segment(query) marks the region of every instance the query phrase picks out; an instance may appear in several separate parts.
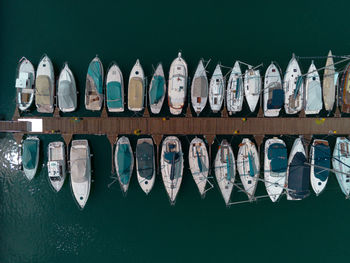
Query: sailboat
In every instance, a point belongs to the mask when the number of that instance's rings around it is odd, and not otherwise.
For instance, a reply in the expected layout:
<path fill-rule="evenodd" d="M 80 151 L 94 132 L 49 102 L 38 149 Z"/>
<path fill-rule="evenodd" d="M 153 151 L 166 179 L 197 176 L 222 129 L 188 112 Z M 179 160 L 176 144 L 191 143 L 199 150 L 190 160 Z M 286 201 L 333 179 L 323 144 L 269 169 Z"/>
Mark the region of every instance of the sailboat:
<path fill-rule="evenodd" d="M 169 75 L 168 92 L 168 103 L 170 110 L 170 114 L 177 115 L 181 114 L 186 99 L 187 93 L 187 84 L 188 72 L 187 65 L 185 61 L 182 57 L 181 51 L 179 52 L 177 57 L 172 63 L 170 67 Z"/>
<path fill-rule="evenodd" d="M 244 97 L 243 83 L 242 74 L 239 62 L 237 61 L 236 61 L 233 68 L 232 69 L 227 85 L 226 98 L 227 106 L 227 110 L 229 113 L 230 116 L 234 113 L 240 112 L 242 109 Z"/>
<path fill-rule="evenodd" d="M 169 136 L 164 139 L 162 145 L 160 165 L 161 163 L 161 172 L 164 185 L 167 193 L 170 200 L 171 205 L 175 205 L 177 195 L 179 191 L 181 185 L 183 174 L 183 170 L 184 162 L 182 149 L 180 141 L 177 137 L 173 136 Z"/>
<path fill-rule="evenodd" d="M 223 103 L 225 87 L 225 81 L 222 73 L 220 64 L 217 64 L 209 84 L 209 103 L 211 108 L 214 113 L 216 113 L 220 111 Z"/>
<path fill-rule="evenodd" d="M 207 184 L 209 169 L 209 161 L 208 152 L 205 144 L 203 140 L 199 138 L 196 137 L 191 141 L 189 149 L 189 164 L 192 175 L 195 182 L 198 188 L 201 197 L 204 197 L 206 185 Z"/>
<path fill-rule="evenodd" d="M 61 72 L 59 76 L 57 92 L 59 109 L 63 112 L 71 112 L 76 110 L 77 106 L 77 95 L 76 84 L 74 76 L 68 65 L 68 63 L 65 63 L 64 67 Z"/>
<path fill-rule="evenodd" d="M 161 63 L 159 63 L 154 73 L 150 84 L 149 91 L 149 101 L 151 112 L 154 114 L 159 114 L 161 110 L 163 105 L 166 92 L 166 81 L 165 79 L 163 67 Z"/>
<path fill-rule="evenodd" d="M 60 141 L 55 141 L 57 142 L 50 142 L 48 146 L 48 160 L 47 164 L 48 170 L 48 174 L 49 180 L 53 188 L 56 192 L 60 191 L 64 183 L 66 176 L 66 159 L 65 148 L 64 143 Z"/>
<path fill-rule="evenodd" d="M 284 104 L 285 110 L 287 114 L 295 114 L 299 112 L 303 108 L 304 92 L 304 84 L 299 65 L 296 59 L 294 53 L 287 67 L 284 77 L 283 86 L 285 95 L 284 100 Z"/>
<path fill-rule="evenodd" d="M 97 111 L 101 110 L 103 102 L 103 88 L 104 72 L 102 63 L 98 57 L 97 55 L 90 63 L 88 69 L 86 78 L 85 95 L 85 108 L 88 110 Z"/>
<path fill-rule="evenodd" d="M 16 82 L 15 86 L 16 88 L 17 98 L 17 102 L 19 110 L 24 111 L 28 110 L 32 104 L 34 99 L 34 94 L 35 72 L 34 67 L 30 61 L 24 57 L 22 57 L 18 63 Z"/>
<path fill-rule="evenodd" d="M 254 112 L 257 106 L 260 97 L 261 89 L 261 82 L 260 71 L 258 70 L 254 70 L 250 65 L 249 67 L 245 72 L 244 83 L 244 91 L 245 95 L 249 108 L 251 112 Z"/>
<path fill-rule="evenodd" d="M 109 67 L 106 79 L 106 95 L 107 107 L 109 112 L 124 112 L 124 82 L 122 73 L 118 65 L 117 65 L 114 61 L 110 67 Z"/>
<path fill-rule="evenodd" d="M 335 171 L 335 174 L 339 184 L 342 191 L 346 196 L 348 198 L 350 194 L 350 142 L 347 138 L 343 137 L 338 137 L 334 148 L 333 155 L 332 164 Z"/>
<path fill-rule="evenodd" d="M 152 190 L 155 180 L 156 172 L 155 166 L 154 147 L 153 140 L 150 138 L 142 138 L 138 139 L 136 149 L 136 168 L 138 181 L 140 186 L 143 191 L 147 194 Z"/>
<path fill-rule="evenodd" d="M 309 68 L 306 78 L 305 89 L 306 93 L 305 97 L 306 103 L 305 110 L 305 114 L 318 114 L 322 108 L 322 89 L 319 74 L 313 61 L 312 62 Z"/>
<path fill-rule="evenodd" d="M 128 92 L 128 109 L 135 112 L 144 110 L 145 85 L 145 79 L 144 72 L 139 60 L 137 58 L 137 60 L 134 66 L 131 71 L 129 79 Z"/>
<path fill-rule="evenodd" d="M 198 116 L 202 111 L 205 107 L 208 99 L 208 81 L 206 72 L 204 67 L 203 60 L 201 59 L 198 64 L 192 83 L 191 88 L 191 100 L 192 106 L 197 115 Z"/>
<path fill-rule="evenodd" d="M 283 140 L 276 138 L 271 138 L 266 141 L 264 151 L 264 178 L 266 190 L 272 202 L 276 202 L 280 197 L 283 191 L 285 186 L 288 161 L 287 150 L 286 145 Z"/>
<path fill-rule="evenodd" d="M 260 165 L 259 156 L 255 144 L 248 139 L 249 138 L 244 138 L 239 146 L 239 149 L 237 159 L 237 169 L 242 183 L 245 191 L 250 201 L 254 200 L 254 197 L 258 182 L 260 171 Z"/>
<path fill-rule="evenodd" d="M 284 91 L 282 85 L 281 75 L 278 67 L 272 62 L 268 68 L 265 74 L 263 95 L 264 101 L 264 115 L 267 117 L 276 117 L 279 115 L 280 111 L 284 104 Z"/>
<path fill-rule="evenodd" d="M 215 160 L 215 176 L 226 205 L 229 205 L 232 192 L 234 186 L 236 171 L 235 157 L 234 156 L 231 145 L 226 141 L 228 140 L 223 140 L 220 145 Z"/>
<path fill-rule="evenodd" d="M 130 181 L 132 175 L 134 164 L 134 158 L 130 142 L 128 138 L 124 136 L 123 136 L 118 139 L 117 144 L 115 150 L 114 160 L 116 169 L 117 176 L 122 190 L 125 193 L 127 193 L 129 187 Z"/>
<path fill-rule="evenodd" d="M 311 162 L 310 173 L 310 177 L 311 185 L 314 191 L 317 196 L 324 190 L 328 180 L 330 167 L 331 163 L 331 154 L 329 144 L 327 140 L 315 139 L 312 144 L 310 151 L 310 158 Z"/>
<path fill-rule="evenodd" d="M 346 113 L 350 113 L 350 62 L 346 67 L 346 69 L 344 73 L 343 74 L 341 82 L 339 89 L 339 103 L 341 107 L 341 112 Z"/>
<path fill-rule="evenodd" d="M 23 148 L 22 157 L 22 162 L 23 170 L 25 174 L 26 177 L 29 181 L 33 179 L 37 171 L 39 159 L 39 149 L 40 141 L 38 137 L 32 136 L 28 136 L 22 143 L 22 150 Z"/>
<path fill-rule="evenodd" d="M 326 61 L 326 66 L 324 71 L 323 80 L 323 99 L 325 108 L 328 112 L 332 111 L 335 101 L 335 84 L 337 80 L 336 80 L 334 63 L 332 53 L 330 50 Z"/>

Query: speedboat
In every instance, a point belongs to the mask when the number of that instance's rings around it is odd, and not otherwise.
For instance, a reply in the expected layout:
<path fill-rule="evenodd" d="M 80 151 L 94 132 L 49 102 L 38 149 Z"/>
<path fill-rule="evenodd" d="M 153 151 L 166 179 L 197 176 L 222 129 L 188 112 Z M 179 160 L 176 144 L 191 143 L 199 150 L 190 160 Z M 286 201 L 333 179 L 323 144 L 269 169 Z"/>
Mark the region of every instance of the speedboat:
<path fill-rule="evenodd" d="M 217 64 L 209 84 L 209 103 L 211 108 L 214 113 L 216 113 L 220 111 L 223 103 L 225 87 L 225 83 L 220 64 Z"/>
<path fill-rule="evenodd" d="M 159 114 L 162 108 L 166 92 L 166 83 L 162 64 L 160 63 L 159 63 L 154 73 L 150 84 L 149 91 L 149 100 L 151 112 L 154 114 Z"/>
<path fill-rule="evenodd" d="M 344 73 L 343 74 L 341 82 L 339 89 L 339 104 L 341 107 L 341 112 L 346 113 L 350 113 L 350 62 L 346 67 L 346 69 Z"/>
<path fill-rule="evenodd" d="M 170 110 L 170 114 L 177 115 L 181 114 L 186 99 L 187 93 L 187 84 L 188 72 L 187 65 L 182 56 L 181 52 L 179 52 L 177 57 L 172 63 L 170 67 L 169 75 L 168 94 L 168 103 Z"/>
<path fill-rule="evenodd" d="M 64 183 L 66 176 L 66 164 L 65 147 L 64 143 L 60 141 L 55 141 L 57 142 L 53 142 L 49 143 L 48 148 L 48 160 L 47 164 L 48 170 L 48 174 L 49 180 L 53 188 L 56 192 L 60 191 Z"/>
<path fill-rule="evenodd" d="M 17 98 L 17 102 L 19 110 L 24 111 L 28 110 L 32 104 L 34 99 L 34 90 L 35 76 L 35 72 L 34 67 L 30 61 L 24 57 L 22 57 L 18 63 L 16 83 Z"/>
<path fill-rule="evenodd" d="M 332 53 L 333 52 L 329 51 L 327 60 L 326 61 L 326 66 L 324 70 L 323 81 L 323 99 L 325 108 L 328 112 L 332 111 L 335 101 L 335 84 L 337 80 L 336 77 L 334 63 Z"/>
<path fill-rule="evenodd" d="M 102 63 L 98 57 L 97 55 L 90 63 L 88 69 L 86 78 L 85 95 L 85 106 L 87 110 L 97 111 L 101 110 L 103 102 L 103 88 L 104 72 Z"/>
<path fill-rule="evenodd" d="M 156 172 L 155 163 L 154 146 L 152 138 L 141 138 L 143 139 L 138 139 L 136 149 L 136 166 L 137 176 L 139 184 L 143 191 L 147 194 L 152 190 L 155 180 L 155 175 L 156 177 L 155 170 Z"/>
<path fill-rule="evenodd" d="M 198 188 L 201 197 L 204 197 L 205 193 L 205 190 L 208 178 L 209 168 L 209 161 L 208 152 L 205 144 L 203 140 L 199 138 L 196 137 L 191 141 L 189 149 L 189 164 L 192 175 L 195 182 Z"/>
<path fill-rule="evenodd" d="M 295 114 L 299 112 L 303 108 L 304 92 L 304 84 L 299 65 L 296 59 L 294 53 L 289 63 L 286 71 L 284 77 L 283 86 L 285 95 L 284 100 L 285 105 L 284 106 L 287 114 Z"/>
<path fill-rule="evenodd" d="M 237 159 L 237 169 L 242 183 L 245 191 L 250 201 L 254 200 L 254 197 L 258 182 L 259 178 L 260 169 L 260 165 L 259 156 L 255 144 L 248 139 L 249 138 L 244 138 L 242 142 L 239 146 L 239 149 Z"/>
<path fill-rule="evenodd" d="M 206 72 L 204 66 L 203 61 L 201 58 L 198 65 L 192 82 L 191 89 L 191 100 L 192 106 L 197 115 L 198 116 L 202 111 L 205 107 L 207 102 L 208 96 L 208 81 Z"/>
<path fill-rule="evenodd" d="M 278 67 L 272 62 L 268 68 L 265 74 L 264 85 L 263 95 L 264 101 L 264 115 L 267 117 L 276 117 L 279 115 L 280 111 L 284 104 L 284 91 L 282 85 L 281 75 Z"/>
<path fill-rule="evenodd" d="M 74 77 L 74 76 L 67 63 L 65 63 L 64 67 L 61 72 L 59 76 L 57 92 L 59 109 L 63 112 L 71 112 L 76 110 L 77 106 L 77 96 L 76 83 Z"/>
<path fill-rule="evenodd" d="M 261 89 L 261 82 L 260 71 L 258 70 L 254 70 L 250 65 L 249 67 L 245 72 L 244 83 L 244 91 L 245 95 L 249 108 L 251 112 L 254 112 L 257 106 L 260 97 Z"/>
<path fill-rule="evenodd" d="M 243 82 L 241 69 L 238 61 L 236 61 L 233 68 L 232 69 L 227 85 L 226 99 L 227 101 L 227 110 L 229 113 L 230 116 L 234 113 L 240 112 L 242 109 L 244 97 Z"/>
<path fill-rule="evenodd" d="M 276 138 L 272 138 L 265 141 L 264 162 L 264 181 L 267 192 L 272 202 L 276 202 L 280 197 L 284 189 L 285 184 L 286 180 L 286 176 L 288 161 L 286 145 L 283 140 Z"/>
<path fill-rule="evenodd" d="M 87 140 L 73 140 L 71 144 L 70 155 L 70 176 L 71 180 L 70 180 L 72 191 L 76 201 L 82 210 L 85 206 L 87 201 L 90 193 L 91 181 L 91 163 L 90 150 L 89 145 Z"/>
<path fill-rule="evenodd" d="M 333 169 L 339 184 L 342 191 L 346 196 L 348 198 L 349 198 L 350 192 L 350 141 L 346 138 L 342 137 L 338 137 L 335 144 L 332 161 Z"/>
<path fill-rule="evenodd" d="M 309 187 L 310 181 L 310 167 L 307 163 L 306 155 L 304 147 L 301 138 L 297 138 L 294 142 L 290 154 L 288 161 L 287 176 L 286 183 L 287 181 L 287 200 L 301 200 L 307 197 L 310 193 Z"/>
<path fill-rule="evenodd" d="M 305 88 L 305 98 L 306 102 L 305 109 L 305 114 L 318 114 L 322 108 L 322 90 L 321 83 L 318 71 L 317 70 L 312 60 L 312 62 L 310 66 L 306 77 Z"/>
<path fill-rule="evenodd" d="M 310 159 L 311 163 L 310 172 L 310 177 L 311 185 L 314 191 L 317 196 L 324 190 L 328 180 L 331 162 L 331 153 L 328 141 L 327 140 L 315 139 L 312 144 L 310 151 Z"/>
<path fill-rule="evenodd" d="M 22 164 L 25 175 L 28 180 L 32 180 L 35 175 L 37 171 L 39 159 L 39 149 L 40 141 L 38 137 L 30 136 L 29 135 L 22 143 L 22 150 L 23 148 L 22 157 Z"/>
<path fill-rule="evenodd" d="M 231 145 L 226 141 L 228 140 L 223 140 L 220 145 L 217 153 L 215 159 L 215 176 L 226 205 L 229 205 L 230 201 L 231 194 L 234 186 L 236 171 L 235 157 L 234 156 Z"/>
<path fill-rule="evenodd" d="M 106 79 L 106 95 L 107 107 L 109 112 L 123 112 L 124 110 L 124 84 L 122 72 L 116 63 L 113 63 L 109 68 Z"/>
<path fill-rule="evenodd" d="M 171 205 L 175 205 L 177 195 L 179 191 L 181 185 L 183 174 L 183 170 L 184 162 L 182 149 L 180 141 L 177 137 L 173 136 L 169 136 L 164 139 L 162 145 L 160 165 L 161 163 L 161 172 L 164 185 L 170 200 Z"/>
<path fill-rule="evenodd" d="M 123 136 L 118 139 L 117 144 L 115 150 L 114 160 L 116 169 L 117 176 L 122 190 L 125 193 L 127 193 L 134 166 L 134 158 L 130 142 L 128 138 L 124 136 Z"/>
<path fill-rule="evenodd" d="M 55 81 L 54 70 L 53 65 L 50 59 L 47 55 L 44 55 L 40 61 L 37 69 L 35 85 L 35 102 L 38 112 L 43 113 L 52 113 L 54 110 L 54 95 Z"/>
<path fill-rule="evenodd" d="M 135 112 L 144 110 L 145 85 L 145 78 L 143 69 L 138 59 L 137 60 L 134 66 L 131 71 L 129 78 L 128 91 L 128 109 Z"/>

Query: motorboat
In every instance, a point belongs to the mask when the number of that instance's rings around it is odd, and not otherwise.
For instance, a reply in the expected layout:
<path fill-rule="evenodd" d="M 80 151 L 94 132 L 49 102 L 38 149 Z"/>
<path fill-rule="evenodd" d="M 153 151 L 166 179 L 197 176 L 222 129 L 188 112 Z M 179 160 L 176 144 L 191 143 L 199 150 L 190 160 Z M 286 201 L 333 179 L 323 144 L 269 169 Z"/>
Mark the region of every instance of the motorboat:
<path fill-rule="evenodd" d="M 143 191 L 147 194 L 152 190 L 155 180 L 156 172 L 155 161 L 154 146 L 152 138 L 142 138 L 138 139 L 136 149 L 136 168 L 138 181 L 140 186 Z"/>
<path fill-rule="evenodd" d="M 107 107 L 109 112 L 123 112 L 124 110 L 124 82 L 122 73 L 119 67 L 116 63 L 112 63 L 108 70 L 106 80 L 106 97 Z"/>
<path fill-rule="evenodd" d="M 16 88 L 17 97 L 17 101 L 18 107 L 20 111 L 24 111 L 28 110 L 31 106 L 34 100 L 34 95 L 35 71 L 34 67 L 30 61 L 26 58 L 22 57 L 18 63 L 16 82 L 15 86 Z"/>
<path fill-rule="evenodd" d="M 162 108 L 164 101 L 166 93 L 166 82 L 163 67 L 161 63 L 159 63 L 156 68 L 151 80 L 149 90 L 149 101 L 151 112 L 154 114 L 159 114 Z"/>
<path fill-rule="evenodd" d="M 48 160 L 47 164 L 48 172 L 48 177 L 51 184 L 53 188 L 56 192 L 60 191 L 64 183 L 66 176 L 66 161 L 65 146 L 63 142 L 59 141 L 57 141 L 49 143 L 48 148 Z"/>
<path fill-rule="evenodd" d="M 39 151 L 40 141 L 38 137 L 32 136 L 28 136 L 22 143 L 22 164 L 24 173 L 27 179 L 30 181 L 33 179 L 37 171 L 39 159 Z"/>
<path fill-rule="evenodd" d="M 350 192 L 350 142 L 347 138 L 343 137 L 338 137 L 334 148 L 332 162 L 333 169 L 341 189 L 344 194 L 345 194 L 346 198 L 349 198 Z"/>
<path fill-rule="evenodd" d="M 76 110 L 77 106 L 77 92 L 75 79 L 73 74 L 68 65 L 68 63 L 65 63 L 64 67 L 61 72 L 59 76 L 57 92 L 59 109 L 63 112 L 72 112 Z"/>
<path fill-rule="evenodd" d="M 125 193 L 127 193 L 129 187 L 130 181 L 132 175 L 134 164 L 134 158 L 133 153 L 130 142 L 128 138 L 124 136 L 123 136 L 118 139 L 117 144 L 115 150 L 114 160 L 116 169 L 117 176 L 122 190 Z"/>
<path fill-rule="evenodd" d="M 55 81 L 54 70 L 53 65 L 50 59 L 47 55 L 44 55 L 40 61 L 37 69 L 35 85 L 35 102 L 38 112 L 43 113 L 53 113 L 54 109 L 54 97 Z"/>
<path fill-rule="evenodd" d="M 143 110 L 144 108 L 145 86 L 145 77 L 144 72 L 139 60 L 137 58 L 137 60 L 131 71 L 129 78 L 128 91 L 128 109 L 131 111 L 138 112 Z"/>
<path fill-rule="evenodd" d="M 98 57 L 97 55 L 90 63 L 88 69 L 86 78 L 85 95 L 85 108 L 88 110 L 95 111 L 99 111 L 102 109 L 103 101 L 103 87 L 104 75 L 104 71 L 102 63 Z"/>

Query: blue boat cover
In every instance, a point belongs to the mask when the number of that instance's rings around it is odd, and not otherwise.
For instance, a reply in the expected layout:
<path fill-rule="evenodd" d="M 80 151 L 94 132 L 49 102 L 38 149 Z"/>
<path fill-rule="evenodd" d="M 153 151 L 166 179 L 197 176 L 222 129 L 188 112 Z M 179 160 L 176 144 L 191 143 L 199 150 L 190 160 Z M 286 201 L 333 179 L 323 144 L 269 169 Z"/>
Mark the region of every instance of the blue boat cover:
<path fill-rule="evenodd" d="M 129 183 L 131 172 L 132 158 L 132 153 L 130 152 L 129 145 L 127 144 L 120 144 L 119 147 L 117 154 L 118 170 L 121 183 L 125 185 Z"/>
<path fill-rule="evenodd" d="M 252 177 L 254 177 L 256 169 L 254 159 L 252 154 L 251 153 L 251 152 L 248 153 L 249 169 L 249 175 Z"/>
<path fill-rule="evenodd" d="M 102 94 L 103 92 L 103 83 L 102 76 L 101 72 L 102 72 L 101 68 L 101 64 L 97 61 L 92 61 L 89 65 L 88 69 L 88 73 L 92 78 L 93 79 L 96 86 L 96 89 L 99 94 Z"/>
<path fill-rule="evenodd" d="M 107 106 L 111 108 L 121 108 L 123 105 L 122 90 L 121 83 L 116 81 L 112 81 L 107 84 Z"/>
<path fill-rule="evenodd" d="M 37 146 L 38 142 L 39 141 L 27 139 L 29 140 L 24 140 L 23 144 L 23 148 L 22 163 L 25 169 L 26 169 L 30 170 L 35 169 L 37 158 Z"/>
<path fill-rule="evenodd" d="M 197 156 L 197 160 L 200 173 L 203 172 L 203 167 L 201 158 L 200 158 L 198 150 L 196 150 Z"/>
<path fill-rule="evenodd" d="M 240 87 L 240 78 L 237 78 L 236 83 L 236 87 L 235 98 L 237 99 L 240 95 L 241 90 L 240 89 L 241 85 Z"/>
<path fill-rule="evenodd" d="M 297 199 L 302 199 L 308 196 L 310 191 L 309 192 L 310 172 L 310 167 L 304 162 L 307 162 L 306 158 L 304 154 L 300 152 L 297 152 L 294 156 L 291 163 L 289 168 L 288 183 L 289 194 L 292 198 Z"/>
<path fill-rule="evenodd" d="M 161 99 L 164 95 L 164 85 L 165 81 L 163 76 L 157 75 L 158 76 L 154 76 L 150 92 L 150 104 L 157 104 Z"/>
<path fill-rule="evenodd" d="M 233 176 L 233 168 L 232 159 L 228 154 L 226 160 L 227 174 L 227 178 L 225 178 L 229 181 L 230 181 L 232 176 Z"/>
<path fill-rule="evenodd" d="M 314 153 L 314 164 L 318 166 L 324 167 L 330 169 L 331 158 L 330 147 L 326 145 L 322 144 L 319 144 L 315 146 Z M 324 182 L 325 181 L 326 181 L 329 175 L 329 170 L 326 170 L 318 167 L 314 167 L 314 171 L 315 177 L 319 179 Z"/>
<path fill-rule="evenodd" d="M 274 89 L 272 95 L 272 99 L 270 100 L 268 100 L 267 107 L 267 109 L 281 109 L 284 104 L 284 90 L 282 89 Z"/>
<path fill-rule="evenodd" d="M 268 159 L 271 160 L 271 171 L 277 173 L 281 173 L 286 171 L 287 169 L 287 150 L 285 145 L 281 143 L 272 143 L 268 149 Z"/>
<path fill-rule="evenodd" d="M 154 158 L 153 154 L 154 150 L 152 145 L 146 142 L 137 145 L 137 156 L 136 156 L 138 163 L 138 171 L 140 176 L 148 180 L 152 179 L 154 171 L 154 167 L 153 166 L 154 162 L 153 158 Z"/>

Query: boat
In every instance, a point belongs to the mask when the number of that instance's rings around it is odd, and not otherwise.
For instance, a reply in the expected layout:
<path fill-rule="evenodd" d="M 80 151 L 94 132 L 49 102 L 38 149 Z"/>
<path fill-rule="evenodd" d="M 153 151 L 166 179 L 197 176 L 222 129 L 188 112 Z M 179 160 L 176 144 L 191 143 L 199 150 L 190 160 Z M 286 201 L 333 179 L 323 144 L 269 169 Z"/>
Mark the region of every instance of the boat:
<path fill-rule="evenodd" d="M 151 112 L 154 114 L 159 114 L 162 108 L 164 102 L 166 91 L 166 84 L 163 67 L 161 63 L 159 63 L 153 75 L 152 79 L 150 83 L 149 92 L 149 100 Z"/>
<path fill-rule="evenodd" d="M 288 161 L 287 176 L 286 183 L 287 181 L 287 200 L 301 200 L 309 196 L 310 192 L 309 188 L 310 180 L 310 167 L 307 163 L 306 155 L 304 147 L 301 138 L 297 138 L 294 142 L 290 153 Z"/>
<path fill-rule="evenodd" d="M 91 185 L 91 163 L 90 150 L 89 145 L 87 140 L 73 140 L 71 144 L 70 155 L 70 181 L 73 194 L 76 201 L 80 208 L 83 209 L 85 206 L 89 197 Z"/>
<path fill-rule="evenodd" d="M 40 141 L 38 137 L 30 136 L 29 135 L 22 143 L 22 150 L 23 148 L 22 157 L 22 164 L 24 173 L 26 177 L 29 181 L 33 179 L 37 171 L 39 159 L 39 149 Z"/>
<path fill-rule="evenodd" d="M 287 67 L 284 77 L 283 86 L 285 95 L 284 100 L 285 113 L 289 114 L 297 114 L 303 108 L 304 92 L 304 84 L 299 65 L 296 59 L 294 53 Z"/>
<path fill-rule="evenodd" d="M 257 106 L 260 97 L 261 89 L 261 82 L 260 71 L 258 70 L 254 70 L 250 65 L 249 68 L 245 71 L 244 82 L 244 91 L 245 95 L 249 108 L 251 112 L 254 112 Z"/>
<path fill-rule="evenodd" d="M 255 144 L 248 139 L 249 138 L 244 138 L 239 146 L 239 149 L 237 159 L 237 169 L 242 183 L 245 191 L 250 201 L 254 200 L 254 197 L 258 182 L 259 178 L 260 170 L 260 165 L 259 156 Z"/>
<path fill-rule="evenodd" d="M 136 168 L 138 181 L 140 186 L 143 191 L 147 194 L 152 190 L 155 180 L 156 173 L 155 162 L 154 146 L 152 138 L 142 138 L 138 139 L 136 149 Z"/>
<path fill-rule="evenodd" d="M 198 116 L 202 111 L 205 107 L 208 99 L 208 81 L 207 76 L 203 62 L 202 58 L 198 64 L 192 83 L 191 88 L 191 100 L 192 106 L 197 115 Z"/>
<path fill-rule="evenodd" d="M 239 62 L 237 61 L 236 61 L 233 68 L 232 68 L 229 79 L 227 85 L 226 97 L 227 105 L 227 110 L 230 116 L 234 113 L 240 112 L 242 109 L 244 97 L 244 93 L 243 84 L 242 74 Z"/>
<path fill-rule="evenodd" d="M 181 185 L 183 174 L 183 170 L 184 162 L 182 149 L 180 141 L 177 137 L 173 136 L 169 136 L 164 139 L 162 144 L 160 164 L 161 166 L 161 172 L 164 185 L 170 201 L 171 205 L 175 205 L 177 195 L 179 191 Z"/>
<path fill-rule="evenodd" d="M 188 159 L 189 157 L 189 166 L 194 180 L 200 193 L 201 197 L 204 197 L 206 191 L 205 190 L 208 178 L 209 168 L 209 158 L 207 149 L 205 144 L 203 140 L 202 139 L 195 137 L 190 143 Z"/>
<path fill-rule="evenodd" d="M 188 72 L 187 65 L 182 56 L 181 52 L 179 52 L 177 57 L 172 63 L 170 67 L 169 75 L 168 92 L 168 103 L 170 110 L 170 114 L 177 115 L 181 114 L 186 99 L 187 93 L 187 84 Z"/>
<path fill-rule="evenodd" d="M 129 78 L 128 91 L 128 109 L 135 112 L 144 110 L 145 85 L 145 78 L 143 70 L 141 65 L 138 59 L 137 60 L 131 71 Z"/>
<path fill-rule="evenodd" d="M 122 190 L 125 193 L 127 193 L 129 187 L 130 181 L 132 175 L 134 164 L 134 158 L 133 153 L 130 142 L 128 138 L 124 136 L 123 136 L 118 139 L 117 144 L 115 150 L 114 160 L 116 169 L 117 176 Z"/>
<path fill-rule="evenodd" d="M 350 192 L 350 142 L 347 138 L 343 137 L 338 137 L 334 148 L 332 162 L 333 169 L 341 189 L 344 194 L 345 194 L 346 198 L 349 198 Z"/>
<path fill-rule="evenodd" d="M 57 92 L 59 109 L 63 112 L 72 112 L 76 110 L 77 106 L 77 93 L 76 84 L 74 76 L 67 63 L 65 63 L 64 67 L 61 72 L 59 76 Z"/>
<path fill-rule="evenodd" d="M 284 91 L 282 85 L 282 81 L 280 71 L 278 67 L 272 62 L 269 66 L 265 74 L 263 95 L 264 101 L 264 116 L 269 117 L 276 117 L 279 115 L 280 111 L 284 104 Z"/>
<path fill-rule="evenodd" d="M 230 202 L 230 199 L 234 185 L 235 180 L 236 170 L 235 158 L 232 149 L 231 145 L 224 139 L 221 143 L 215 158 L 214 166 L 216 179 L 223 197 L 226 205 L 228 206 Z"/>
<path fill-rule="evenodd" d="M 313 61 L 312 61 L 307 74 L 305 84 L 305 99 L 306 103 L 305 108 L 305 114 L 309 115 L 310 114 L 318 114 L 321 110 L 323 106 L 322 103 L 322 89 L 319 74 Z"/>
<path fill-rule="evenodd" d="M 337 80 L 336 78 L 334 65 L 333 56 L 331 51 L 329 51 L 328 56 L 326 62 L 326 66 L 324 70 L 323 81 L 323 100 L 326 111 L 330 112 L 333 109 L 335 101 L 335 84 Z"/>
<path fill-rule="evenodd" d="M 35 102 L 38 112 L 43 113 L 53 113 L 54 109 L 54 97 L 55 81 L 54 70 L 53 65 L 50 59 L 47 55 L 44 55 L 40 61 L 37 69 L 35 85 Z"/>
<path fill-rule="evenodd" d="M 85 107 L 87 110 L 96 111 L 100 111 L 102 107 L 103 101 L 103 86 L 104 72 L 102 63 L 98 57 L 97 55 L 90 63 L 88 69 L 86 78 L 85 95 Z"/>
<path fill-rule="evenodd" d="M 287 151 L 286 145 L 283 140 L 276 138 L 272 138 L 265 141 L 264 154 L 264 181 L 267 193 L 272 202 L 276 202 L 280 197 L 284 189 L 286 180 L 286 175 L 288 162 Z"/>
<path fill-rule="evenodd" d="M 20 111 L 25 111 L 29 109 L 32 104 L 34 99 L 34 95 L 35 71 L 34 67 L 30 61 L 24 57 L 22 57 L 18 63 L 16 82 L 15 84 L 17 96 L 17 101 L 18 107 Z"/>
<path fill-rule="evenodd" d="M 60 191 L 64 183 L 66 176 L 66 164 L 65 147 L 64 143 L 60 141 L 55 141 L 57 142 L 53 142 L 49 143 L 48 148 L 48 160 L 47 164 L 48 170 L 48 177 L 51 184 L 53 188 L 56 192 Z"/>
<path fill-rule="evenodd" d="M 341 108 L 341 112 L 344 113 L 350 113 L 350 68 L 350 62 L 346 67 L 346 69 L 343 74 L 341 82 L 339 89 L 339 104 Z"/>
<path fill-rule="evenodd" d="M 312 144 L 310 151 L 310 159 L 311 163 L 310 170 L 310 179 L 312 188 L 317 196 L 324 190 L 328 180 L 331 162 L 331 153 L 328 141 L 327 140 L 315 139 Z"/>
<path fill-rule="evenodd" d="M 106 95 L 107 107 L 109 112 L 124 112 L 124 82 L 122 73 L 118 65 L 114 62 L 109 68 L 106 79 Z"/>
<path fill-rule="evenodd" d="M 220 111 L 223 103 L 225 87 L 225 81 L 222 73 L 220 64 L 217 64 L 211 79 L 210 78 L 209 91 L 209 103 L 211 108 L 214 113 L 216 113 Z"/>

